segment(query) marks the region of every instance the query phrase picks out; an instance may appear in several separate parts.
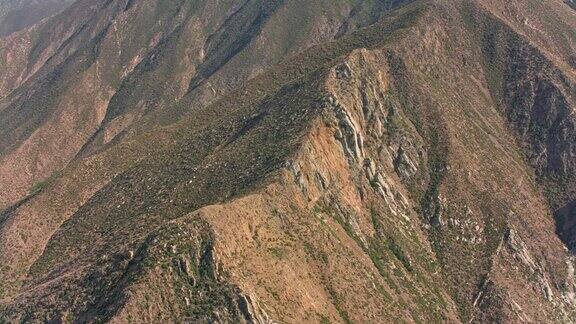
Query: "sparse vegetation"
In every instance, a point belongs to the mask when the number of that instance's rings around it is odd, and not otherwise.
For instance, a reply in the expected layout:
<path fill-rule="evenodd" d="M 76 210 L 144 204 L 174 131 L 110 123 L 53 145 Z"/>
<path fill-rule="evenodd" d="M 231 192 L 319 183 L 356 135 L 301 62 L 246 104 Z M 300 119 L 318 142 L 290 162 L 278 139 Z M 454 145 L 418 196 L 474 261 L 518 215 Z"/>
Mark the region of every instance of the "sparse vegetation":
<path fill-rule="evenodd" d="M 33 185 L 29 191 L 29 195 L 33 196 L 41 192 L 49 185 L 54 181 L 60 176 L 60 172 L 53 172 L 48 178 L 37 183 Z"/>
<path fill-rule="evenodd" d="M 145 321 L 248 322 L 258 318 L 274 321 L 365 322 L 383 319 L 411 322 L 504 322 L 528 319 L 540 322 L 569 319 L 568 254 L 553 234 L 549 212 L 559 210 L 557 231 L 568 247 L 575 243 L 569 216 L 574 207 L 574 123 L 571 116 L 575 87 L 565 52 L 574 43 L 573 22 L 547 0 L 442 2 L 438 1 L 249 1 L 240 5 L 233 1 L 78 1 L 71 12 L 0 43 L 0 68 L 15 61 L 0 78 L 0 171 L 11 186 L 0 195 L 0 323 L 21 320 L 55 322 Z M 66 155 L 55 147 L 66 137 Z M 512 229 L 524 243 L 509 242 Z M 525 9 L 541 9 L 541 19 Z M 64 168 L 39 182 L 37 177 Z"/>
<path fill-rule="evenodd" d="M 279 259 L 282 259 L 285 253 L 283 249 L 279 247 L 271 247 L 273 248 L 269 248 L 269 252 L 275 257 Z"/>

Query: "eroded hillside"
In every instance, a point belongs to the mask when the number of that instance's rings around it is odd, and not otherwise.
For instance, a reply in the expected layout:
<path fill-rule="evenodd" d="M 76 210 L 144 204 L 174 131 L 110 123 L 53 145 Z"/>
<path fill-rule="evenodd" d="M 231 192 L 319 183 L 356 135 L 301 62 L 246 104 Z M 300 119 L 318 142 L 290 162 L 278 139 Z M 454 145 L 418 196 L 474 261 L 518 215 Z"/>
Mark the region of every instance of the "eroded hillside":
<path fill-rule="evenodd" d="M 574 47 L 575 35 L 562 33 L 576 24 L 576 14 L 562 1 L 543 2 L 547 13 L 561 12 L 562 29 L 530 14 L 544 36 L 516 23 L 528 7 L 517 6 L 512 16 L 507 2 L 360 2 L 338 6 L 284 2 L 223 2 L 208 11 L 210 5 L 175 1 L 165 8 L 150 0 L 102 3 L 103 13 L 61 44 L 58 38 L 48 43 L 32 69 L 8 65 L 21 79 L 5 76 L 0 121 L 12 127 L 0 140 L 4 212 L 0 216 L 0 312 L 7 321 L 139 321 L 306 322 L 517 322 L 575 322 L 574 225 L 574 114 L 576 87 L 569 49 Z M 136 42 L 129 29 L 142 28 L 135 22 L 146 22 L 158 29 Z M 26 32 L 2 42 L 3 50 L 23 45 L 15 37 L 31 37 Z M 298 14 L 328 8 L 332 13 L 310 19 Z M 56 94 L 45 105 L 46 87 L 58 87 Z M 291 33 L 283 26 L 305 26 L 302 33 Z M 53 23 L 77 28 L 72 19 Z M 82 0 L 69 9 L 82 11 Z M 205 17 L 198 12 L 226 15 Z"/>

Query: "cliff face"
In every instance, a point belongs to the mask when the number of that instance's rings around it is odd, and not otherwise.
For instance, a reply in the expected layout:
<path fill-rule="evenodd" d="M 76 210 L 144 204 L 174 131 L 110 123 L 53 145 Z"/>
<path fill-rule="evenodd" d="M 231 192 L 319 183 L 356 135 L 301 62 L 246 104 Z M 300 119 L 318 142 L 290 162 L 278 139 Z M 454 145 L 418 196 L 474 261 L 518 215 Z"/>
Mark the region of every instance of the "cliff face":
<path fill-rule="evenodd" d="M 4 210 L 0 215 L 0 314 L 9 321 L 90 321 L 379 322 L 388 320 L 470 322 L 502 321 L 567 322 L 575 321 L 574 236 L 574 163 L 576 83 L 571 57 L 576 35 L 563 32 L 576 26 L 576 15 L 563 1 L 528 2 L 516 6 L 495 0 L 478 2 L 362 2 L 341 4 L 256 1 L 215 3 L 134 1 L 73 4 L 66 19 L 48 20 L 65 36 L 38 37 L 45 45 L 22 46 L 37 26 L 1 41 L 5 60 L 28 60 L 33 52 L 37 69 L 4 63 L 11 72 L 4 77 L 0 122 L 4 125 L 0 146 Z M 100 12 L 78 29 L 76 20 L 90 8 Z M 557 13 L 560 18 L 555 26 L 546 17 Z M 534 16 L 531 5 L 543 11 L 542 17 Z M 300 33 L 291 32 L 286 26 L 299 26 Z M 145 25 L 150 34 L 134 33 Z"/>

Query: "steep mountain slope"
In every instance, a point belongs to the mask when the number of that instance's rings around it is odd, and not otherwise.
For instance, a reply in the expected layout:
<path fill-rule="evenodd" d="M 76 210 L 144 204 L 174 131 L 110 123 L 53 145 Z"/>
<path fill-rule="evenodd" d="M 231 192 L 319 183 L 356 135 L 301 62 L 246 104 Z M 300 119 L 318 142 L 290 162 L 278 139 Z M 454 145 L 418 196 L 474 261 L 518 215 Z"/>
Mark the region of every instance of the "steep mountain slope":
<path fill-rule="evenodd" d="M 73 0 L 29 0 L 25 1 L 21 0 L 0 0 L 0 37 L 4 37 L 10 34 L 35 24 L 43 19 L 58 13 L 67 7 Z"/>
<path fill-rule="evenodd" d="M 1 63 L 6 72 L 0 78 L 0 120 L 4 126 L 0 131 L 0 179 L 9 185 L 10 190 L 0 198 L 0 207 L 6 207 L 25 197 L 33 186 L 63 168 L 81 152 L 86 154 L 124 135 L 134 121 L 186 96 L 195 98 L 193 106 L 204 106 L 283 58 L 287 55 L 374 21 L 388 6 L 363 5 L 360 11 L 352 1 L 334 6 L 331 1 L 310 2 L 304 1 L 226 1 L 215 3 L 196 1 L 102 1 L 78 1 L 63 14 L 31 29 L 3 40 L 0 45 Z M 170 116 L 147 118 L 157 124 L 182 112 L 170 111 Z M 68 145 L 64 148 L 60 145 L 62 137 L 66 137 Z M 294 32 L 289 26 L 298 26 L 298 32 Z"/>
<path fill-rule="evenodd" d="M 484 321 L 575 322 L 574 260 L 568 248 L 574 249 L 574 163 L 576 83 L 572 59 L 576 26 L 576 14 L 562 1 L 529 1 L 514 5 L 501 1 L 346 2 L 335 6 L 333 2 L 232 1 L 216 3 L 143 1 L 76 2 L 62 18 L 43 22 L 58 32 L 38 37 L 42 25 L 2 40 L 3 65 L 11 72 L 2 78 L 0 165 L 2 186 L 0 224 L 0 314 L 9 321 L 180 321 L 291 322 Z M 24 45 L 23 39 L 37 39 L 35 45 Z M 552 25 L 547 15 L 558 17 Z M 299 34 L 286 26 L 298 26 Z"/>
<path fill-rule="evenodd" d="M 554 3 L 528 2 L 508 6 L 505 15 L 512 29 L 531 36 L 530 41 L 539 45 L 537 50 L 525 41 L 520 41 L 517 36 L 505 30 L 492 30 L 486 39 L 485 55 L 488 75 L 492 78 L 505 79 L 491 84 L 492 95 L 501 105 L 503 112 L 521 142 L 524 151 L 536 171 L 538 181 L 544 189 L 557 219 L 559 235 L 572 251 L 576 248 L 574 220 L 576 216 L 575 204 L 576 198 L 576 161 L 575 157 L 576 127 L 574 117 L 574 106 L 576 102 L 576 89 L 574 85 L 576 78 L 576 41 L 576 25 L 570 16 L 574 13 L 561 6 L 553 6 Z M 536 16 L 527 14 L 520 16 L 517 12 L 542 13 Z M 492 3 L 492 12 L 496 12 Z"/>

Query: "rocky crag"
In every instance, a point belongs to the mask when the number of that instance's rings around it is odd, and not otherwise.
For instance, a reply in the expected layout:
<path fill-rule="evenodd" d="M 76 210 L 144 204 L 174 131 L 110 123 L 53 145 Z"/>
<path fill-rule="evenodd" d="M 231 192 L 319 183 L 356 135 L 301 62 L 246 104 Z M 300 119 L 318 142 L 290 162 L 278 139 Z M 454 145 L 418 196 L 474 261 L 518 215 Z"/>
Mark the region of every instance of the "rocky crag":
<path fill-rule="evenodd" d="M 328 1 L 89 1 L 79 0 L 60 14 L 0 40 L 0 126 L 0 273 L 0 314 L 5 321 L 95 321 L 290 322 L 567 322 L 576 322 L 575 242 L 576 94 L 576 12 L 561 0 L 535 1 Z"/>

